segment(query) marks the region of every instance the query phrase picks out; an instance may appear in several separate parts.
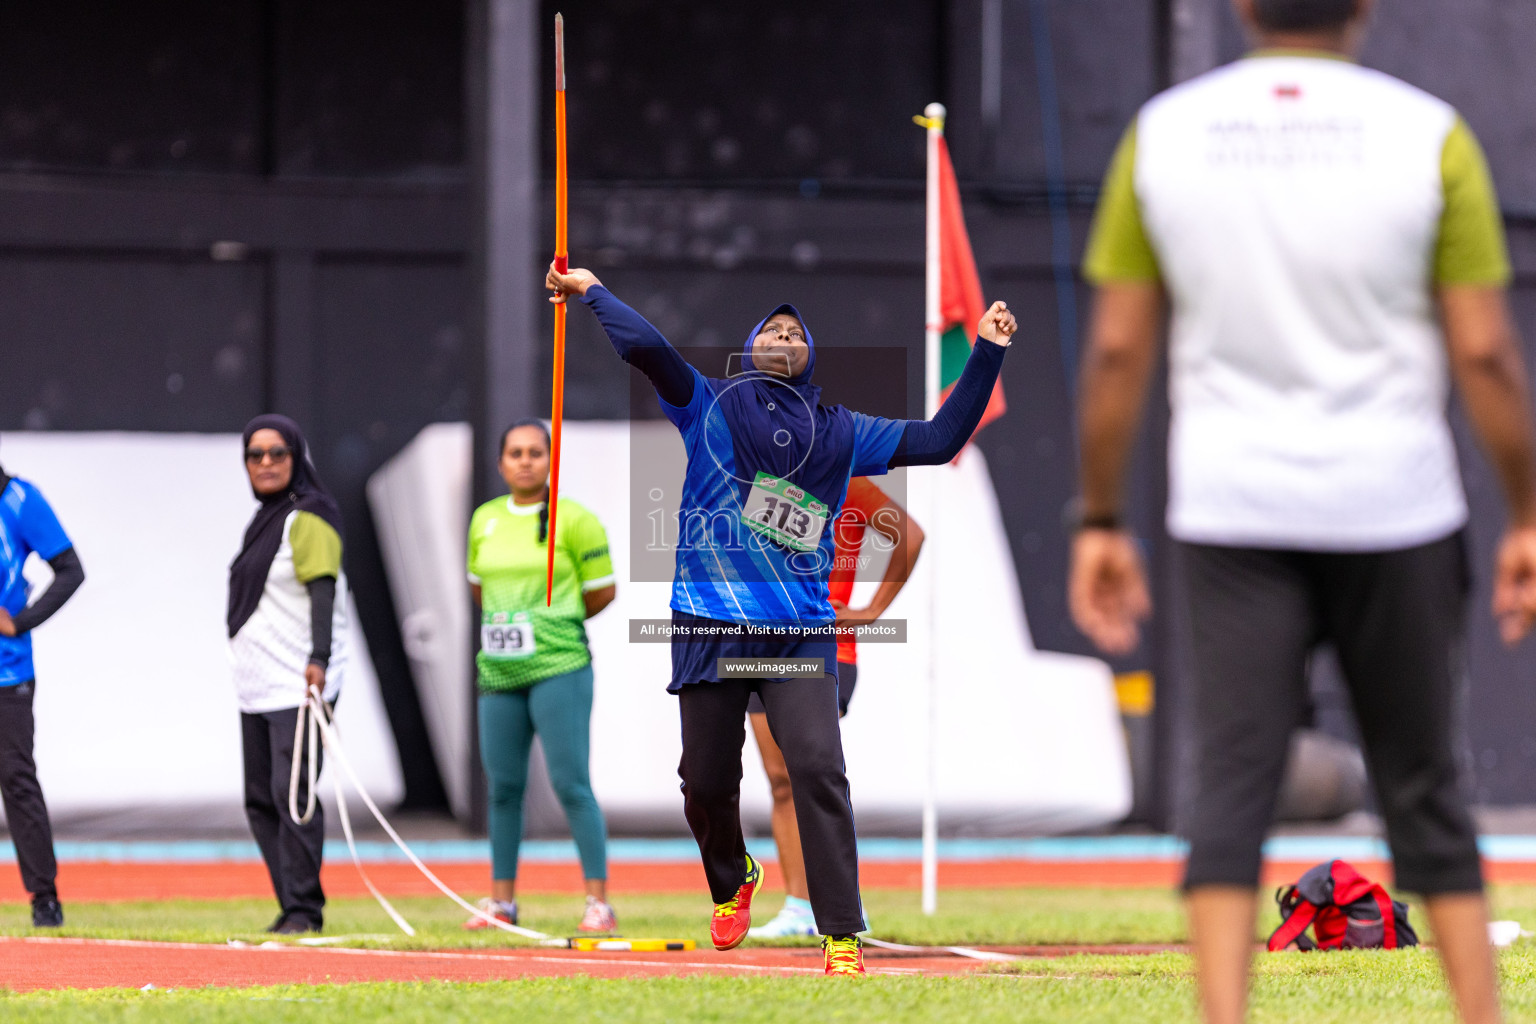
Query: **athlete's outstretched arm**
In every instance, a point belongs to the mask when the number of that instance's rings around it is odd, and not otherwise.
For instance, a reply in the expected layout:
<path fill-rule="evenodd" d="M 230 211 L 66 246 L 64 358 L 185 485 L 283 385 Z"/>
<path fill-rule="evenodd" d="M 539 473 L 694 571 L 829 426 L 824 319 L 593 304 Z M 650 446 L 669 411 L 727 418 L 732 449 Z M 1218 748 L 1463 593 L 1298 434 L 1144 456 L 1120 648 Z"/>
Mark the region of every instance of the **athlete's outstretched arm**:
<path fill-rule="evenodd" d="M 673 406 L 687 406 L 693 395 L 696 373 L 653 325 L 607 290 L 589 270 L 576 267 L 561 275 L 551 263 L 546 279 L 546 288 L 555 294 L 549 299 L 553 303 L 563 303 L 572 293 L 592 308 L 615 350 L 622 359 L 645 374 L 652 382 L 662 400 Z"/>
<path fill-rule="evenodd" d="M 978 339 L 955 386 L 932 420 L 907 420 L 902 437 L 888 463 L 889 468 L 910 465 L 934 465 L 950 462 L 970 438 L 980 421 L 994 388 L 1016 321 L 1004 302 L 995 302 L 983 317 L 978 327 Z"/>

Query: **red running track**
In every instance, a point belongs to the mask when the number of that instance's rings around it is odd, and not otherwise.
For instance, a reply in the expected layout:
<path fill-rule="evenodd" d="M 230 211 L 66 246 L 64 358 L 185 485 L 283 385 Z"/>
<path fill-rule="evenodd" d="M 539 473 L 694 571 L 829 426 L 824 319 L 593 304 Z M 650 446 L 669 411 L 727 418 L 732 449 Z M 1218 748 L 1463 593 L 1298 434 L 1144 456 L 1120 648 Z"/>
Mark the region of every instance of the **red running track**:
<path fill-rule="evenodd" d="M 716 974 L 787 976 L 820 974 L 819 949 L 758 949 L 680 953 L 591 953 L 552 949 L 520 949 L 424 952 L 283 946 L 275 948 L 61 938 L 0 938 L 0 987 L 16 991 L 62 988 L 235 986 L 431 980 L 476 981 L 575 976 L 622 978 Z M 262 865 L 247 863 L 203 864 L 66 863 L 60 867 L 60 891 L 67 902 L 270 897 L 270 885 Z M 942 864 L 939 884 L 954 888 L 1171 886 L 1177 882 L 1180 864 L 1168 861 L 1048 862 L 1007 861 Z M 629 864 L 612 865 L 612 883 L 619 892 L 704 892 L 697 863 Z M 986 963 L 966 958 L 867 951 L 868 968 L 874 974 L 962 974 L 986 969 Z M 525 864 L 520 880 L 525 891 L 579 892 L 576 865 Z M 430 894 L 436 891 L 408 864 L 381 864 L 368 867 L 376 882 L 391 895 Z M 919 885 L 919 865 L 881 862 L 861 866 L 865 887 L 913 889 Z M 488 863 L 437 865 L 434 869 L 447 884 L 466 893 L 483 892 L 489 873 Z M 363 896 L 367 893 L 350 863 L 325 868 L 325 885 L 332 896 Z M 1536 884 L 1536 863 L 1487 863 L 1487 876 L 1494 882 Z M 1008 951 L 1028 956 L 1152 952 L 1152 947 L 1038 947 Z M 1310 864 L 1278 862 L 1265 866 L 1266 885 L 1293 880 Z M 1386 863 L 1362 862 L 1358 865 L 1368 876 L 1391 877 Z M 2 900 L 20 902 L 19 886 Z"/>
<path fill-rule="evenodd" d="M 778 948 L 738 949 L 724 953 L 708 950 L 680 953 L 590 953 L 560 950 L 494 950 L 423 952 L 302 947 L 290 945 L 261 947 L 60 938 L 0 938 L 0 987 L 20 991 L 67 988 L 178 988 L 402 981 L 482 982 L 544 977 L 636 978 L 730 974 L 738 976 L 816 976 L 822 973 L 820 949 Z M 866 970 L 872 974 L 964 974 L 986 969 L 986 963 L 961 957 L 882 953 L 866 951 Z"/>

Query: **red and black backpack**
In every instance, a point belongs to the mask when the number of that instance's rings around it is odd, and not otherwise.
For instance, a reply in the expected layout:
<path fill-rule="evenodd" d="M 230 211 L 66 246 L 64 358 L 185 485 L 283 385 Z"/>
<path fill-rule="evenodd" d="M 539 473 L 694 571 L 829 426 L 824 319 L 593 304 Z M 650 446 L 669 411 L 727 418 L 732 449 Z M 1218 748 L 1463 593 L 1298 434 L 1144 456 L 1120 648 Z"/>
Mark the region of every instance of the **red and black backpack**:
<path fill-rule="evenodd" d="M 1417 936 L 1408 921 L 1408 906 L 1391 898 L 1384 888 L 1361 875 L 1349 863 L 1337 859 L 1309 869 L 1296 884 L 1276 891 L 1282 923 L 1268 939 L 1267 950 L 1279 952 L 1294 942 L 1302 951 L 1376 948 L 1392 949 L 1418 945 Z M 1305 934 L 1310 925 L 1316 940 Z"/>

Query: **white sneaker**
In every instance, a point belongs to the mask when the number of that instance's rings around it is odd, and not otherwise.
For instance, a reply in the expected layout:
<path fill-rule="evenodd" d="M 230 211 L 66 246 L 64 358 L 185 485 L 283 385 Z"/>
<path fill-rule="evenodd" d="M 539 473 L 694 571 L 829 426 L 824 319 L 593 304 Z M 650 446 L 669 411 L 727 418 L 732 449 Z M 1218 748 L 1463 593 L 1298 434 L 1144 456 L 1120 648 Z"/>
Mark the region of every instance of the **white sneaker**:
<path fill-rule="evenodd" d="M 616 915 L 611 905 L 595 896 L 587 895 L 586 910 L 577 930 L 584 932 L 609 933 L 616 931 Z"/>
<path fill-rule="evenodd" d="M 516 925 L 518 921 L 518 909 L 515 901 L 499 901 L 488 897 L 480 900 L 477 905 L 478 909 L 488 916 L 493 917 L 507 924 Z M 462 924 L 465 930 L 479 930 L 496 927 L 481 916 L 472 916 Z"/>
<path fill-rule="evenodd" d="M 809 908 L 786 905 L 773 919 L 760 926 L 749 929 L 748 936 L 754 938 L 780 938 L 808 936 L 813 937 L 819 935 L 813 913 Z"/>

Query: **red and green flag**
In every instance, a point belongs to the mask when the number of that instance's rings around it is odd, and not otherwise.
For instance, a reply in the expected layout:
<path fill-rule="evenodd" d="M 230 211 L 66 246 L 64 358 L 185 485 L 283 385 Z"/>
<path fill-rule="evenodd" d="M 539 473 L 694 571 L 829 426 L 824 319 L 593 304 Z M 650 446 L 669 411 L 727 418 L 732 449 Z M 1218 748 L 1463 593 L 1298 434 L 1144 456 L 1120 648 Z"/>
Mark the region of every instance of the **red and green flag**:
<path fill-rule="evenodd" d="M 962 372 L 975 340 L 976 327 L 986 308 L 973 254 L 966 230 L 957 182 L 945 140 L 938 138 L 939 167 L 940 273 L 940 402 L 946 400 Z M 1007 411 L 1000 379 L 995 385 L 977 429 L 981 429 Z"/>

